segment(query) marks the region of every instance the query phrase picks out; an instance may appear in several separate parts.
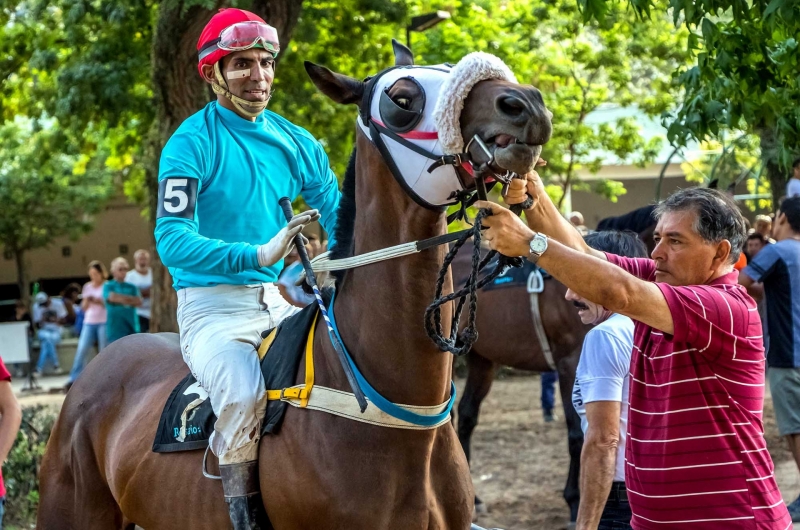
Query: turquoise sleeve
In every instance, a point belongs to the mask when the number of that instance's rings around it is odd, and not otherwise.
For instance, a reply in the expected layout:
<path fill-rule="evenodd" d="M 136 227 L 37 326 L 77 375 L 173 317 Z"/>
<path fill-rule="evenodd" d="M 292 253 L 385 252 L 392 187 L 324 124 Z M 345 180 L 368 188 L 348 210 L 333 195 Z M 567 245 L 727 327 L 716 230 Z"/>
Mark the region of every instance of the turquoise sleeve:
<path fill-rule="evenodd" d="M 301 195 L 309 206 L 318 210 L 321 216 L 320 222 L 328 235 L 328 248 L 332 248 L 334 241 L 334 230 L 336 222 L 336 216 L 339 205 L 341 194 L 336 176 L 330 167 L 328 158 L 321 145 L 315 142 L 316 154 L 314 161 L 315 169 L 305 176 Z"/>
<path fill-rule="evenodd" d="M 226 243 L 220 240 L 206 238 L 197 232 L 198 222 L 173 218 L 162 218 L 156 221 L 155 233 L 156 245 L 160 258 L 165 265 L 172 268 L 179 268 L 190 272 L 221 274 L 234 274 L 259 268 L 257 256 L 257 246 L 246 243 Z"/>
<path fill-rule="evenodd" d="M 221 274 L 234 274 L 259 268 L 257 257 L 257 246 L 246 243 L 227 243 L 221 240 L 207 238 L 198 233 L 199 222 L 195 208 L 193 219 L 166 216 L 157 219 L 155 231 L 156 247 L 163 263 L 170 268 L 179 268 L 190 272 Z M 179 129 L 167 143 L 162 153 L 159 168 L 159 181 L 172 177 L 194 178 L 198 180 L 197 193 L 199 194 L 206 176 L 206 154 L 209 150 L 207 132 L 203 131 L 183 131 Z"/>

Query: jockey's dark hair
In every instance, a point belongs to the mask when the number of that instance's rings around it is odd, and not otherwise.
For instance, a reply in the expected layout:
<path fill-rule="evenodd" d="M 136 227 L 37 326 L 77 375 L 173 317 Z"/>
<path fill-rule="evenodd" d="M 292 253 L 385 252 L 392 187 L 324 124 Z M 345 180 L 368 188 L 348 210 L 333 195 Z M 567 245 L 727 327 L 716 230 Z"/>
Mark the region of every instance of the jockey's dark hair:
<path fill-rule="evenodd" d="M 337 212 L 337 218 L 334 230 L 334 245 L 330 250 L 330 259 L 340 259 L 351 257 L 354 251 L 354 229 L 356 214 L 356 199 L 355 195 L 356 185 L 356 149 L 354 148 L 350 157 L 343 182 L 341 198 Z M 333 276 L 340 282 L 346 271 L 334 271 Z"/>
<path fill-rule="evenodd" d="M 795 196 L 786 198 L 781 202 L 778 215 L 782 214 L 786 215 L 787 221 L 794 232 L 800 232 L 800 196 Z"/>
<path fill-rule="evenodd" d="M 799 157 L 795 159 L 792 165 L 792 168 L 796 168 L 796 167 L 800 166 L 800 157 Z"/>
<path fill-rule="evenodd" d="M 693 211 L 697 214 L 694 226 L 695 232 L 705 241 L 711 243 L 718 243 L 724 240 L 729 241 L 731 248 L 729 258 L 730 264 L 735 264 L 738 260 L 743 248 L 746 237 L 746 226 L 744 218 L 732 197 L 718 190 L 705 188 L 690 188 L 678 191 L 657 205 L 654 213 L 657 220 L 666 213 L 681 211 Z"/>
<path fill-rule="evenodd" d="M 613 230 L 591 232 L 584 237 L 584 240 L 588 246 L 596 250 L 630 258 L 647 258 L 647 248 L 635 232 L 628 230 L 623 231 Z"/>

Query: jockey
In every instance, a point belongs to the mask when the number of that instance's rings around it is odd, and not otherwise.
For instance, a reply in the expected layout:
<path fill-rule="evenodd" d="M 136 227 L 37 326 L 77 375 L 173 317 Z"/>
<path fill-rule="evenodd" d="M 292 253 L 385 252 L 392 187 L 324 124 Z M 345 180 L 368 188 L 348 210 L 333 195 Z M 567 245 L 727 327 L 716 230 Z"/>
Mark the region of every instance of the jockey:
<path fill-rule="evenodd" d="M 266 405 L 266 391 L 256 350 L 261 340 L 260 334 L 299 310 L 282 298 L 275 284 L 293 239 L 308 223 L 318 219 L 331 234 L 340 197 L 339 186 L 322 146 L 309 133 L 267 109 L 279 46 L 277 31 L 253 13 L 237 9 L 221 9 L 205 26 L 197 44 L 200 74 L 218 96 L 204 108 L 184 121 L 165 145 L 160 159 L 158 205 L 155 238 L 160 257 L 171 273 L 178 298 L 178 320 L 183 358 L 202 387 L 208 392 L 217 419 L 209 447 L 219 459 L 223 489 L 234 529 L 255 529 L 267 524 L 259 489 L 257 457 L 261 425 Z M 300 195 L 314 209 L 294 216 L 288 225 L 277 200 Z"/>

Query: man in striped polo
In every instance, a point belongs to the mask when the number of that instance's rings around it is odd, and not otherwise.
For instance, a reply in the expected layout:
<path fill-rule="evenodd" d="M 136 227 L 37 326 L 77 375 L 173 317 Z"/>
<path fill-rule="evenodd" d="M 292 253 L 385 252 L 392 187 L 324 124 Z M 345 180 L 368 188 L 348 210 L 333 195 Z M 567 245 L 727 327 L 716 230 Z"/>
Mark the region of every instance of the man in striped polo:
<path fill-rule="evenodd" d="M 739 284 L 733 266 L 738 259 L 746 237 L 744 220 L 731 198 L 713 189 L 689 189 L 679 191 L 657 206 L 656 246 L 651 259 L 622 257 L 591 250 L 549 199 L 537 174 L 528 175 L 527 191 L 535 198 L 535 205 L 525 213 L 529 227 L 507 209 L 490 203 L 477 203 L 479 207 L 492 209 L 494 215 L 485 219 L 486 237 L 492 248 L 510 256 L 527 256 L 580 296 L 635 320 L 626 447 L 626 486 L 632 513 L 631 526 L 636 530 L 762 529 L 787 530 L 792 524 L 773 475 L 773 464 L 763 436 L 762 416 L 765 373 L 764 351 L 756 303 Z M 522 202 L 526 187 L 515 185 L 506 202 Z"/>

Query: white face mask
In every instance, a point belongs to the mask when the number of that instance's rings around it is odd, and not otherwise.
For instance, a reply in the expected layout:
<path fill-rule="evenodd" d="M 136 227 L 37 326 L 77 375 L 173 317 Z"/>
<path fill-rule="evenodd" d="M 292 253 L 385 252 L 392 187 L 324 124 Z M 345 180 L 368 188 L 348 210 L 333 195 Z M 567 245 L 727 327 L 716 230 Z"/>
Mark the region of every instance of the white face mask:
<path fill-rule="evenodd" d="M 464 142 L 461 136 L 459 119 L 466 98 L 473 86 L 483 79 L 503 79 L 513 82 L 517 81 L 506 65 L 498 58 L 488 54 L 477 52 L 466 56 L 454 67 L 450 65 L 422 66 L 405 66 L 392 68 L 379 75 L 370 85 L 369 118 L 375 125 L 364 123 L 363 116 L 358 117 L 358 123 L 364 133 L 380 148 L 381 142 L 385 147 L 386 153 L 382 153 L 396 178 L 414 200 L 426 207 L 435 209 L 458 203 L 458 194 L 465 189 L 455 164 L 438 165 L 434 170 L 428 171 L 435 159 L 445 155 L 458 155 L 464 151 Z M 381 95 L 401 78 L 412 78 L 424 91 L 424 106 L 421 110 L 421 115 L 411 130 L 403 132 L 381 130 L 385 125 L 381 115 Z M 390 135 L 397 135 L 405 142 L 417 147 L 429 156 L 424 155 L 395 139 Z M 464 164 L 467 171 L 471 170 L 470 164 Z"/>

